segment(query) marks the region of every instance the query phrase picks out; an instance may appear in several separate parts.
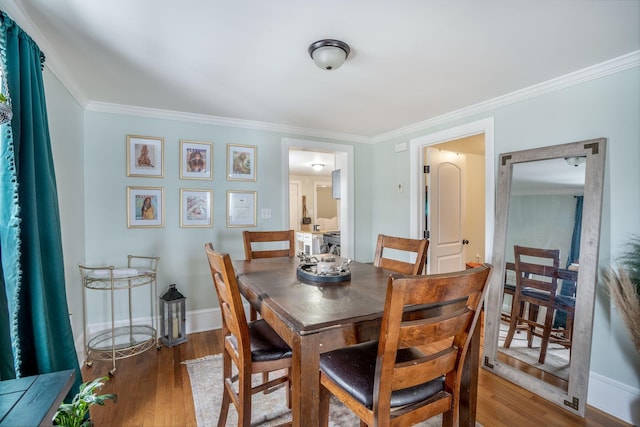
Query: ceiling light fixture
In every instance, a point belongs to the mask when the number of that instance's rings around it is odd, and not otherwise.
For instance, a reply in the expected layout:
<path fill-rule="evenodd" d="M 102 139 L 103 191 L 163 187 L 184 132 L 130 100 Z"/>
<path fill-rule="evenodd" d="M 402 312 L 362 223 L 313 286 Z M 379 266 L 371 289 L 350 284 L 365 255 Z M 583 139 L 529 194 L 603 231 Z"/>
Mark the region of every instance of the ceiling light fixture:
<path fill-rule="evenodd" d="M 571 166 L 577 167 L 580 165 L 584 164 L 586 161 L 586 156 L 572 156 L 574 157 L 569 157 L 565 158 L 565 161 Z"/>
<path fill-rule="evenodd" d="M 326 165 L 318 163 L 315 163 L 310 166 L 316 171 L 321 171 L 324 167 Z"/>
<path fill-rule="evenodd" d="M 331 70 L 339 68 L 347 58 L 350 52 L 349 46 L 345 43 L 341 41 L 332 39 L 325 39 L 314 42 L 309 46 L 308 51 L 311 57 L 319 68 L 327 70 Z"/>

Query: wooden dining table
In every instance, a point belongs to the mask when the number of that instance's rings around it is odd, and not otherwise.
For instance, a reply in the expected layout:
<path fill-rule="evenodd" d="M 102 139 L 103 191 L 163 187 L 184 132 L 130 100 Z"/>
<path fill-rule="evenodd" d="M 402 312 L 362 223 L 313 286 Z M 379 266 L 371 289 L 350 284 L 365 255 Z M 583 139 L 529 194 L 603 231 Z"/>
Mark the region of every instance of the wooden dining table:
<path fill-rule="evenodd" d="M 296 257 L 275 258 L 233 261 L 241 293 L 292 349 L 291 388 L 293 426 L 317 426 L 319 416 L 319 358 L 321 353 L 359 342 L 378 339 L 389 275 L 394 273 L 366 263 L 353 262 L 350 266 L 351 279 L 343 282 L 323 283 L 299 278 L 297 272 L 299 261 Z M 466 359 L 461 387 L 460 408 L 460 425 L 475 427 L 480 338 L 478 322 Z M 434 305 L 422 308 L 440 312 L 447 307 Z"/>

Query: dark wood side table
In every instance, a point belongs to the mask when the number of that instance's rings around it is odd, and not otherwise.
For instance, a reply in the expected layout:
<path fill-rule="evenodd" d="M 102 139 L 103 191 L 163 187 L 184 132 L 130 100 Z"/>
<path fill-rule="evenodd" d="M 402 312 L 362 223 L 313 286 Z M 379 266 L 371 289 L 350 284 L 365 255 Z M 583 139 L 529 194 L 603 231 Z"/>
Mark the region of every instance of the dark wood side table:
<path fill-rule="evenodd" d="M 53 422 L 53 417 L 59 406 L 69 391 L 75 380 L 75 370 L 70 370 L 56 372 L 10 380 L 0 381 L 0 426 L 51 426 Z"/>

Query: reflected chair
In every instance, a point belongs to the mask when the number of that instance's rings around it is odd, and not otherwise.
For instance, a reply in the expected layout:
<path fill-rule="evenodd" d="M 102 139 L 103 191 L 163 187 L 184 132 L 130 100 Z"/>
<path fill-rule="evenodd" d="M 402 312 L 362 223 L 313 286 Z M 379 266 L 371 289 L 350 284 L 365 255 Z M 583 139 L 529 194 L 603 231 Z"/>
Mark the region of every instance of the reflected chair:
<path fill-rule="evenodd" d="M 422 274 L 424 269 L 429 241 L 425 239 L 415 239 L 395 237 L 379 234 L 378 236 L 374 260 L 374 266 L 409 275 L 415 275 Z M 388 252 L 401 251 L 397 254 L 404 252 L 415 253 L 416 258 L 414 263 L 388 257 Z"/>
<path fill-rule="evenodd" d="M 571 346 L 571 334 L 570 327 L 562 333 L 553 330 L 553 319 L 557 309 L 567 313 L 568 323 L 572 325 L 574 309 L 569 298 L 564 298 L 557 295 L 560 251 L 556 249 L 545 249 L 525 247 L 514 245 L 516 278 L 516 287 L 513 299 L 509 328 L 503 346 L 509 348 L 516 330 L 524 326 L 527 332 L 528 347 L 531 348 L 533 337 L 537 336 L 541 338 L 541 347 L 538 362 L 544 364 L 549 342 L 556 342 L 568 348 Z M 544 319 L 539 319 L 539 307 L 545 308 Z M 524 304 L 528 304 L 528 310 L 521 309 Z"/>
<path fill-rule="evenodd" d="M 262 319 L 252 322 L 247 322 L 232 262 L 228 254 L 215 252 L 211 243 L 206 243 L 205 248 L 222 315 L 222 330 L 224 343 L 223 358 L 223 372 L 224 388 L 218 427 L 225 426 L 230 402 L 234 404 L 238 413 L 238 426 L 251 426 L 251 396 L 256 393 L 269 390 L 284 383 L 287 388 L 287 403 L 290 408 L 289 378 L 291 363 L 291 350 L 278 334 Z M 266 373 L 285 369 L 287 374 L 252 387 L 251 374 Z M 238 375 L 232 375 L 232 365 L 238 370 Z M 237 391 L 233 387 L 237 381 Z"/>
<path fill-rule="evenodd" d="M 360 425 L 377 426 L 402 426 L 411 425 L 442 413 L 445 426 L 458 425 L 460 387 L 463 367 L 474 329 L 479 319 L 483 299 L 492 268 L 487 263 L 483 266 L 458 272 L 434 275 L 412 275 L 392 274 L 389 278 L 379 340 L 358 344 L 324 353 L 320 357 L 320 425 L 327 427 L 331 393 L 360 417 Z M 440 311 L 433 313 L 416 312 L 416 307 L 434 303 L 444 304 Z"/>
<path fill-rule="evenodd" d="M 293 230 L 271 231 L 251 231 L 245 230 L 243 233 L 243 238 L 245 255 L 245 259 L 250 260 L 255 259 L 281 257 L 291 257 L 295 256 L 295 234 Z M 250 306 L 250 320 L 257 320 L 257 313 L 254 307 Z M 282 245 L 288 241 L 288 248 L 283 250 Z"/>

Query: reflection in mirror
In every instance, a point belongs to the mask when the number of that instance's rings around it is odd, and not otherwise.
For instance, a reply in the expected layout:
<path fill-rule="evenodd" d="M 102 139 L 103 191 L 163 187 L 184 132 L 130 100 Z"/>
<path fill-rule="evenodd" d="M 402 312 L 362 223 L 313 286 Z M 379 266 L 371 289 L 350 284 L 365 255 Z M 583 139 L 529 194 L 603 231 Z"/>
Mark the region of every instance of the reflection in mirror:
<path fill-rule="evenodd" d="M 553 382 L 566 390 L 568 385 L 570 356 L 571 324 L 567 325 L 567 313 L 572 319 L 575 303 L 575 286 L 579 264 L 580 229 L 584 191 L 585 163 L 575 166 L 562 158 L 513 164 L 507 228 L 505 286 L 499 337 L 499 359 L 516 367 L 525 365 L 529 371 L 540 370 L 539 377 Z M 544 258 L 541 254 L 520 258 L 534 265 L 544 265 L 548 267 L 546 276 L 533 274 L 531 265 L 526 272 L 524 266 L 518 269 L 521 282 L 529 280 L 528 286 L 517 286 L 515 245 L 554 251 L 554 255 Z M 568 305 L 568 313 L 559 309 L 560 305 Z M 565 276 L 564 280 L 557 278 L 561 272 Z M 555 302 L 556 296 L 564 296 L 561 300 Z M 512 305 L 517 293 L 517 306 Z M 505 343 L 508 334 L 512 337 Z"/>
<path fill-rule="evenodd" d="M 605 150 L 605 139 L 598 139 L 504 154 L 500 155 L 493 261 L 495 268 L 486 305 L 484 367 L 576 414 L 584 415 L 588 385 L 592 322 L 595 291 Z"/>

